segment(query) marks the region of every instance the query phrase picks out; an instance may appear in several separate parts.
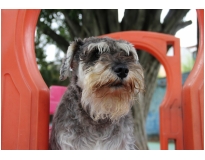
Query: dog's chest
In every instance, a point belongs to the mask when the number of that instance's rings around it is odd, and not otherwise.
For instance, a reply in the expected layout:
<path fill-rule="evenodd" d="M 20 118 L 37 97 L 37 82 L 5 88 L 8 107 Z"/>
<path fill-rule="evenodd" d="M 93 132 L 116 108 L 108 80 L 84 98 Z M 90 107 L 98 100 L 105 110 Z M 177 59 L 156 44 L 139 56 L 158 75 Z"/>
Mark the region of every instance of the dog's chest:
<path fill-rule="evenodd" d="M 105 129 L 100 132 L 95 132 L 97 131 L 92 130 L 92 128 L 86 128 L 83 133 L 80 134 L 82 135 L 78 135 L 78 134 L 71 131 L 71 129 L 69 133 L 67 129 L 67 131 L 63 133 L 62 131 L 61 134 L 59 137 L 59 141 L 62 149 L 89 150 L 108 150 L 129 149 L 129 147 L 128 143 L 130 143 L 129 136 L 126 132 L 119 130 L 115 131 L 117 130 L 113 127 L 111 127 Z"/>

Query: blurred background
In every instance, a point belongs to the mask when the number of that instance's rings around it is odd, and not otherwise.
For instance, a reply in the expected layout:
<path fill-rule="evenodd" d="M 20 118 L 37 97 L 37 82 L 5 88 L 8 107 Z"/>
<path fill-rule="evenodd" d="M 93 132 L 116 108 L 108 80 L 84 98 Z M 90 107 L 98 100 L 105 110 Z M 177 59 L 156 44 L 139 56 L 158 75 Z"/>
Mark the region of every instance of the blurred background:
<path fill-rule="evenodd" d="M 196 10 L 192 9 L 130 9 L 116 9 L 112 10 L 108 9 L 99 10 L 79 9 L 63 10 L 46 9 L 41 11 L 35 33 L 35 45 L 37 64 L 44 80 L 48 86 L 54 85 L 67 86 L 69 83 L 69 79 L 65 81 L 59 81 L 59 70 L 63 56 L 64 57 L 70 42 L 77 38 L 84 38 L 92 36 L 97 36 L 113 32 L 133 30 L 144 31 L 149 31 L 163 33 L 173 35 L 180 39 L 181 55 L 181 64 L 182 86 L 193 67 L 197 53 L 198 39 L 198 28 Z M 140 146 L 140 149 L 160 149 L 159 142 L 159 106 L 166 92 L 166 73 L 162 65 L 151 55 L 145 51 L 141 50 L 137 50 L 139 56 L 140 62 L 144 69 L 145 75 L 145 79 L 146 91 L 144 96 L 145 100 L 144 104 L 140 106 L 137 105 L 133 107 L 134 116 L 135 120 L 135 134 L 137 138 L 136 146 Z M 173 55 L 173 46 L 167 46 L 167 55 L 169 56 Z M 169 149 L 174 149 L 174 142 L 170 141 L 169 145 Z"/>

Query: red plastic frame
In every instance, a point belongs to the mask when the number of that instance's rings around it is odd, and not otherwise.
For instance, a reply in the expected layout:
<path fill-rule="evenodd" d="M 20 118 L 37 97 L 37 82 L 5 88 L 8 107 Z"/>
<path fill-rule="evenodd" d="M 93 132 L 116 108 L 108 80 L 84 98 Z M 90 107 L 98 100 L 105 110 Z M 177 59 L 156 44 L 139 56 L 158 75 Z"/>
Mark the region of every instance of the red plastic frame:
<path fill-rule="evenodd" d="M 2 22 L 2 62 L 1 83 L 2 87 L 1 92 L 2 90 L 1 131 L 1 145 L 2 149 L 48 149 L 48 135 L 49 131 L 48 127 L 49 123 L 49 91 L 37 67 L 34 49 L 34 35 L 36 24 L 40 11 L 41 10 L 1 10 Z"/>

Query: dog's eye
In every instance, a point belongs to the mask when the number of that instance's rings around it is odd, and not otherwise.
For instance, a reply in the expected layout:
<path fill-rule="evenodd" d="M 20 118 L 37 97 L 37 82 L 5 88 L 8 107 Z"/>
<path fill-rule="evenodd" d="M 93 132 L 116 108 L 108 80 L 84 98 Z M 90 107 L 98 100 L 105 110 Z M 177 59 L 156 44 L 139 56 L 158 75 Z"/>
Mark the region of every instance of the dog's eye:
<path fill-rule="evenodd" d="M 100 51 L 99 53 L 98 49 L 95 49 L 91 51 L 89 55 L 90 55 L 90 61 L 94 61 L 98 60 L 100 56 Z"/>
<path fill-rule="evenodd" d="M 130 50 L 128 56 L 133 56 L 133 54 Z"/>

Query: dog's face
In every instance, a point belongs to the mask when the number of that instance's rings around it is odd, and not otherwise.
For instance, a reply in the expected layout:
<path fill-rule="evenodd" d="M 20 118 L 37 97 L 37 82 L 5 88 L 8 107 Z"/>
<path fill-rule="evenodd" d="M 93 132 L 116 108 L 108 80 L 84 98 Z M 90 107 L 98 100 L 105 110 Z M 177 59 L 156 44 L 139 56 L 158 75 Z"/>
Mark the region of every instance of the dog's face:
<path fill-rule="evenodd" d="M 128 113 L 137 93 L 143 91 L 144 87 L 144 80 L 143 71 L 141 66 L 138 61 L 138 56 L 135 49 L 132 44 L 126 41 L 120 40 L 116 40 L 109 38 L 96 38 L 92 37 L 87 39 L 81 40 L 77 40 L 70 45 L 68 49 L 67 56 L 61 68 L 60 75 L 60 79 L 63 80 L 67 78 L 69 74 L 70 67 L 72 68 L 74 76 L 77 76 L 76 84 L 82 89 L 82 93 L 81 102 L 82 106 L 90 115 L 90 117 L 96 121 L 100 119 L 108 118 L 113 121 L 117 120 Z"/>

